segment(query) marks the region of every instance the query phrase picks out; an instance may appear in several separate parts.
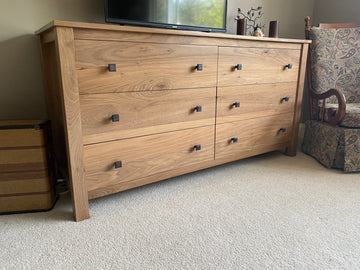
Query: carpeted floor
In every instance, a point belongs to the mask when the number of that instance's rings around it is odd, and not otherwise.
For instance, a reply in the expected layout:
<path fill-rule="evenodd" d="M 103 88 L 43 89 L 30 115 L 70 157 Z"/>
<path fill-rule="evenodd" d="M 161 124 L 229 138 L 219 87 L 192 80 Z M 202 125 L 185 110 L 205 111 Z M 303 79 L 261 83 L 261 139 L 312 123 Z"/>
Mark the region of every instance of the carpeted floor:
<path fill-rule="evenodd" d="M 313 159 L 300 152 L 293 158 L 285 156 L 278 151 L 247 159 L 175 178 L 91 201 L 90 206 L 91 219 L 78 223 L 73 222 L 70 198 L 63 195 L 52 212 L 0 216 L 0 269 L 360 269 L 360 174 L 344 174 L 338 171 L 324 168 Z"/>

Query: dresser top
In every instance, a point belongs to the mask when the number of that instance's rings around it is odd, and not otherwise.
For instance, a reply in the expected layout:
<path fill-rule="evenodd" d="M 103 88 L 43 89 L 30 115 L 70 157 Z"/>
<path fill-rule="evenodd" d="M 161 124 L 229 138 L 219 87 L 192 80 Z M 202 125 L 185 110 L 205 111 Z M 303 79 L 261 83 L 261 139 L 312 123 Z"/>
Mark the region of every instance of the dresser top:
<path fill-rule="evenodd" d="M 125 26 L 110 24 L 105 24 L 89 23 L 68 21 L 64 21 L 54 20 L 46 25 L 34 33 L 41 34 L 46 31 L 55 27 L 64 27 L 85 29 L 94 30 L 118 31 L 125 32 L 135 32 L 142 33 L 159 34 L 202 37 L 215 38 L 231 39 L 236 40 L 249 40 L 258 41 L 262 40 L 264 41 L 294 43 L 311 43 L 311 40 L 294 39 L 276 38 L 262 37 L 246 36 L 230 34 L 220 33 L 212 33 L 196 31 L 175 30 L 171 29 L 153 28 L 133 26 Z"/>

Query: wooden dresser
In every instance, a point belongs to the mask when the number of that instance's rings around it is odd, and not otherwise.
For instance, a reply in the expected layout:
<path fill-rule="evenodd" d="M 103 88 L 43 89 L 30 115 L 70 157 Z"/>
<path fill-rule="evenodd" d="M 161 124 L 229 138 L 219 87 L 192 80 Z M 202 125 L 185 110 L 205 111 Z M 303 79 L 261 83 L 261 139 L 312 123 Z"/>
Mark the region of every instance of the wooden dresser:
<path fill-rule="evenodd" d="M 88 200 L 186 173 L 278 149 L 285 148 L 288 155 L 294 156 L 296 152 L 298 130 L 301 108 L 305 66 L 309 41 L 301 40 L 263 38 L 185 31 L 58 21 L 54 21 L 37 32 L 40 36 L 49 117 L 52 121 L 54 144 L 59 165 L 70 180 L 75 220 L 79 221 L 89 217 Z"/>

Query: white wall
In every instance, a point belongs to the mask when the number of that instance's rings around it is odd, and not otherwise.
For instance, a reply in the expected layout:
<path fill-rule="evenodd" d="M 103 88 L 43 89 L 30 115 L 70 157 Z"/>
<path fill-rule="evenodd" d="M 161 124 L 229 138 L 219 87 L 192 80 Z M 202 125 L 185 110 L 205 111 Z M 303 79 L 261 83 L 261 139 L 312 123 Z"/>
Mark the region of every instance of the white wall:
<path fill-rule="evenodd" d="M 0 102 L 0 119 L 23 119 L 46 118 L 46 112 L 44 98 L 43 78 L 42 77 L 38 37 L 34 35 L 34 32 L 52 20 L 67 20 L 104 23 L 103 0 L 0 0 Z M 237 7 L 247 10 L 251 7 L 263 6 L 264 15 L 263 19 L 266 26 L 265 33 L 268 34 L 269 20 L 280 20 L 280 37 L 293 38 L 303 38 L 303 21 L 304 17 L 313 13 L 314 0 L 228 0 L 228 33 L 235 33 L 236 25 L 234 19 L 237 14 Z"/>
<path fill-rule="evenodd" d="M 229 33 L 236 33 L 236 28 L 234 20 L 237 14 L 237 9 L 240 8 L 246 11 L 253 7 L 255 8 L 259 6 L 263 7 L 264 16 L 262 21 L 265 23 L 265 34 L 268 35 L 270 21 L 277 20 L 280 22 L 279 33 L 280 31 L 280 37 L 287 38 L 297 38 L 304 39 L 304 18 L 313 14 L 314 0 L 245 0 L 230 0 L 228 4 L 228 17 L 227 24 Z"/>
<path fill-rule="evenodd" d="M 52 20 L 56 19 L 61 20 L 74 20 L 92 22 L 103 22 L 103 0 L 97 0 L 0 0 L 0 119 L 42 119 L 46 118 L 46 111 L 44 97 L 43 79 L 41 70 L 40 51 L 38 37 L 34 35 L 34 32 Z"/>
<path fill-rule="evenodd" d="M 360 25 L 360 1 L 358 0 L 316 0 L 314 7 L 314 13 L 312 23 L 312 25 L 316 25 L 321 22 L 326 23 L 352 22 L 354 22 Z"/>

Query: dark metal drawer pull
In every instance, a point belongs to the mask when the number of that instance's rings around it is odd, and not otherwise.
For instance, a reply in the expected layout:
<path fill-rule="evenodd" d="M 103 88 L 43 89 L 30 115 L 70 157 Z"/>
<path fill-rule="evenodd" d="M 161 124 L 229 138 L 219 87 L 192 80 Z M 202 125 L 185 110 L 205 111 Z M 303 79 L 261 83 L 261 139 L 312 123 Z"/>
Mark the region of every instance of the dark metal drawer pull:
<path fill-rule="evenodd" d="M 292 69 L 292 64 L 287 64 L 285 67 L 285 68 Z"/>
<path fill-rule="evenodd" d="M 197 151 L 201 150 L 201 145 L 199 144 L 200 145 L 196 145 L 195 144 L 194 149 Z"/>
<path fill-rule="evenodd" d="M 119 120 L 119 114 L 113 114 L 111 117 L 112 122 L 118 122 Z"/>
<path fill-rule="evenodd" d="M 236 70 L 242 70 L 242 64 L 236 64 L 235 67 Z"/>
<path fill-rule="evenodd" d="M 231 139 L 232 144 L 233 143 L 237 143 L 238 141 L 238 137 L 234 137 L 232 138 Z"/>
<path fill-rule="evenodd" d="M 114 166 L 117 170 L 117 168 L 121 168 L 122 166 L 122 161 L 116 161 L 114 164 Z"/>
<path fill-rule="evenodd" d="M 232 104 L 234 105 L 232 106 L 238 107 L 236 108 L 240 107 L 240 102 L 236 102 Z"/>
<path fill-rule="evenodd" d="M 201 71 L 203 70 L 203 65 L 201 64 L 197 64 L 195 68 L 196 70 Z"/>
<path fill-rule="evenodd" d="M 286 128 L 280 128 L 280 130 L 278 131 L 282 132 L 286 132 Z"/>
<path fill-rule="evenodd" d="M 289 96 L 285 96 L 287 97 L 282 98 L 282 101 L 288 102 L 289 100 Z"/>
<path fill-rule="evenodd" d="M 199 105 L 195 107 L 195 111 L 197 112 L 201 112 L 202 110 L 202 106 Z"/>
<path fill-rule="evenodd" d="M 111 72 L 116 72 L 116 64 L 108 64 L 108 71 Z"/>

